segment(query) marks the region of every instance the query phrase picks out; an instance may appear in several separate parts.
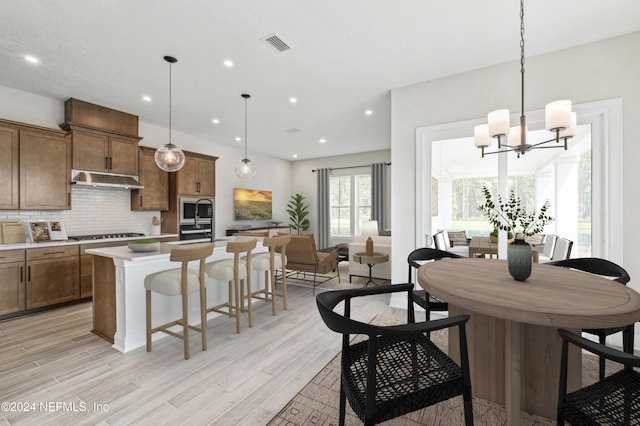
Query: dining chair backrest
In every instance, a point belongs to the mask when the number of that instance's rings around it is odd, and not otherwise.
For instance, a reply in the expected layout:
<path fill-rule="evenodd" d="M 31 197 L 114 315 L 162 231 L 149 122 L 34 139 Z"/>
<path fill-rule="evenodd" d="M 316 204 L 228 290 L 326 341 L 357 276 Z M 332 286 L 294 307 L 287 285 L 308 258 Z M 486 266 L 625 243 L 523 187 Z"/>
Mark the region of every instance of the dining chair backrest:
<path fill-rule="evenodd" d="M 542 252 L 542 255 L 549 259 L 551 259 L 552 258 L 556 242 L 558 238 L 556 235 L 550 234 L 546 236 L 546 237 Z"/>
<path fill-rule="evenodd" d="M 423 262 L 442 259 L 445 258 L 459 258 L 463 257 L 453 253 L 449 252 L 431 248 L 418 248 L 410 253 L 407 258 L 408 266 L 408 282 L 412 282 L 413 271 L 418 269 L 422 264 L 417 262 Z"/>
<path fill-rule="evenodd" d="M 617 282 L 625 285 L 630 281 L 630 277 L 627 271 L 617 264 L 605 259 L 589 257 L 591 258 L 577 258 L 560 260 L 547 263 L 547 265 L 564 267 L 578 270 L 612 279 Z"/>
<path fill-rule="evenodd" d="M 558 260 L 569 259 L 571 252 L 573 241 L 569 240 L 565 238 L 558 238 L 555 245 L 551 259 L 553 261 Z"/>
<path fill-rule="evenodd" d="M 437 250 L 447 251 L 450 247 L 450 241 L 449 243 L 448 235 L 446 231 L 439 231 L 434 235 L 434 239 L 435 245 Z"/>

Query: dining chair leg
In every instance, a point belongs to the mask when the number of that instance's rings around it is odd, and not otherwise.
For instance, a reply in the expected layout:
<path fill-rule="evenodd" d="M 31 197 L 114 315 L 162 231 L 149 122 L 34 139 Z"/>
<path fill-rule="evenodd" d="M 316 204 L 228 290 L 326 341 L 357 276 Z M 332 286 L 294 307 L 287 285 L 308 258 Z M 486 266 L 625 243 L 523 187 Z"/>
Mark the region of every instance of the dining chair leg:
<path fill-rule="evenodd" d="M 283 309 L 287 311 L 287 291 L 286 278 L 286 274 L 284 269 L 283 267 L 282 274 L 282 282 L 283 302 Z M 274 293 L 275 291 L 275 281 L 274 283 Z"/>
<path fill-rule="evenodd" d="M 188 315 L 188 294 L 182 293 L 182 304 L 183 314 L 182 318 L 183 332 L 184 350 L 185 360 L 188 360 L 190 356 L 189 351 L 189 338 Z"/>
<path fill-rule="evenodd" d="M 146 290 L 146 351 L 150 353 L 152 348 L 151 333 L 151 291 Z"/>
<path fill-rule="evenodd" d="M 207 346 L 206 333 L 207 327 L 206 298 L 206 288 L 201 287 L 200 296 L 200 302 L 201 320 L 200 329 L 202 341 L 202 350 L 205 351 L 207 350 Z"/>
<path fill-rule="evenodd" d="M 241 302 L 240 291 L 240 284 L 237 275 L 234 278 L 234 283 L 235 289 L 234 293 L 235 309 L 236 325 L 237 333 L 240 333 L 241 328 L 240 325 Z"/>

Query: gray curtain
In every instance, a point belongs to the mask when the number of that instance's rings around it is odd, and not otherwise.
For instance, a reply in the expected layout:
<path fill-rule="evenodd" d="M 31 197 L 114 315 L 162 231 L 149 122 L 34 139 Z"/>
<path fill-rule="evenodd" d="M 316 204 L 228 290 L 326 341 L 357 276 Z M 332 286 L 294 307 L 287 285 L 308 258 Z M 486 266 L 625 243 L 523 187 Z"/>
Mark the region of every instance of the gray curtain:
<path fill-rule="evenodd" d="M 331 173 L 329 168 L 325 168 L 321 169 L 317 169 L 317 186 L 318 208 L 318 234 L 316 240 L 317 240 L 318 248 L 325 248 L 329 247 L 330 241 L 330 177 Z"/>
<path fill-rule="evenodd" d="M 387 229 L 386 198 L 387 174 L 387 163 L 373 163 L 371 167 L 372 195 L 372 205 L 371 220 L 378 220 L 379 232 Z"/>

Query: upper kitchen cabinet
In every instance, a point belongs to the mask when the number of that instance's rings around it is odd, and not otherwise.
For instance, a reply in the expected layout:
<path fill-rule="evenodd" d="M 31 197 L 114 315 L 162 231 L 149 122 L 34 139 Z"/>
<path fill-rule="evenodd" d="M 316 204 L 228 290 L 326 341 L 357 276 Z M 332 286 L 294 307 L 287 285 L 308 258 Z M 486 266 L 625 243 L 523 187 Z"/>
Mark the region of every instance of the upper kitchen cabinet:
<path fill-rule="evenodd" d="M 138 116 L 75 99 L 70 97 L 65 103 L 65 122 L 59 126 L 64 129 L 71 131 L 73 139 L 73 169 L 77 170 L 119 174 L 137 176 L 139 171 L 138 166 L 138 143 L 142 138 L 138 137 Z"/>
<path fill-rule="evenodd" d="M 215 197 L 215 162 L 218 158 L 189 152 L 185 152 L 185 163 L 182 169 L 175 173 L 177 195 L 190 195 L 200 197 Z"/>
<path fill-rule="evenodd" d="M 157 166 L 155 162 L 155 148 L 140 147 L 139 152 L 139 175 L 140 183 L 145 189 L 131 190 L 131 210 L 159 210 L 164 211 L 169 209 L 169 180 L 168 173 Z"/>
<path fill-rule="evenodd" d="M 0 152 L 4 153 L 0 157 L 0 189 L 0 210 L 13 210 L 19 208 L 19 132 L 17 128 L 6 126 L 0 124 Z"/>
<path fill-rule="evenodd" d="M 65 132 L 0 119 L 0 149 L 3 154 L 0 158 L 0 210 L 6 210 L 61 210 L 70 209 L 71 140 Z"/>
<path fill-rule="evenodd" d="M 72 125 L 70 127 L 73 139 L 73 170 L 104 172 L 137 176 L 139 171 L 138 166 L 138 143 L 141 138 L 110 134 L 109 132 L 85 129 Z"/>
<path fill-rule="evenodd" d="M 67 134 L 59 131 L 36 129 L 25 130 L 21 129 L 19 133 L 20 149 L 20 181 L 19 185 L 20 201 L 19 208 L 25 210 L 60 210 L 71 209 L 71 190 L 70 186 L 71 164 L 71 141 Z"/>

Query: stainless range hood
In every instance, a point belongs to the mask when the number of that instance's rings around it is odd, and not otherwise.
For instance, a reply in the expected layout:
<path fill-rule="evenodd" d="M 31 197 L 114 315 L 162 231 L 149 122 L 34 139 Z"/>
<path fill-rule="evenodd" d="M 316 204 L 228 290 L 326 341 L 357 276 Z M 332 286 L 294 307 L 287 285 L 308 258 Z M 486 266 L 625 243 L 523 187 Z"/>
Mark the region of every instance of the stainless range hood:
<path fill-rule="evenodd" d="M 128 190 L 133 189 L 142 189 L 145 187 L 139 183 L 138 176 L 125 175 L 76 170 L 72 170 L 71 177 L 72 183 L 81 186 L 100 188 L 105 188 L 124 189 Z"/>

